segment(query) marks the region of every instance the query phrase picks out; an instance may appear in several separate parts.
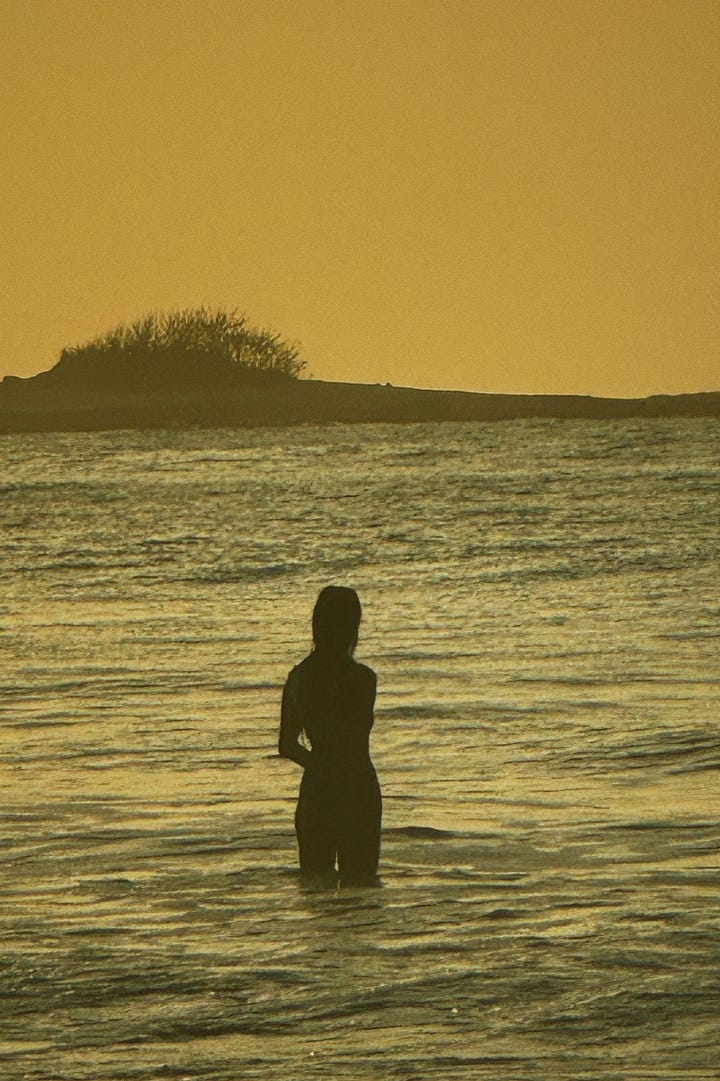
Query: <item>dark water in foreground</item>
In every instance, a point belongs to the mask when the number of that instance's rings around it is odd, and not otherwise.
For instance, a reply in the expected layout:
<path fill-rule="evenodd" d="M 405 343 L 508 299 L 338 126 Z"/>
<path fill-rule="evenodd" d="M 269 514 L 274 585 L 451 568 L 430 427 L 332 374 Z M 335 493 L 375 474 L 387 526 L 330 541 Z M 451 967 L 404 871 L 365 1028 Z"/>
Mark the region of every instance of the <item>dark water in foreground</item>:
<path fill-rule="evenodd" d="M 293 1078 L 673 1079 L 718 1077 L 720 838 L 718 427 L 714 420 L 387 426 L 269 431 L 17 436 L 0 438 L 0 755 L 3 872 L 0 896 L 0 1076 L 8 1081 Z M 283 676 L 307 648 L 309 612 L 318 588 L 330 580 L 356 585 L 366 606 L 360 657 L 378 670 L 380 688 L 373 748 L 385 796 L 382 889 L 326 895 L 302 894 L 296 881 L 292 812 L 299 774 L 273 754 Z"/>

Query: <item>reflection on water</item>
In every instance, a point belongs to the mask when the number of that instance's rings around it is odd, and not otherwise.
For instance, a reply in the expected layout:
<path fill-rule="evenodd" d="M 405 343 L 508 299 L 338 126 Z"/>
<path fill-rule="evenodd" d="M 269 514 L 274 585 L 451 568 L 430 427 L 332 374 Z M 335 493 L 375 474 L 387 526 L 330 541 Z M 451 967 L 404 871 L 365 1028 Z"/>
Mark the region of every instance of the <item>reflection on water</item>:
<path fill-rule="evenodd" d="M 718 739 L 717 430 L 713 420 L 612 423 L 542 422 L 253 432 L 125 433 L 7 437 L 0 441 L 0 580 L 2 834 L 0 1074 L 7 1079 L 252 1078 L 523 1078 L 712 1077 L 717 1055 Z M 280 686 L 309 643 L 307 616 L 319 586 L 344 581 L 359 590 L 366 614 L 359 655 L 379 671 L 380 686 L 373 752 L 384 791 L 383 889 L 332 894 L 303 893 L 297 882 L 292 818 L 298 771 L 274 756 Z"/>

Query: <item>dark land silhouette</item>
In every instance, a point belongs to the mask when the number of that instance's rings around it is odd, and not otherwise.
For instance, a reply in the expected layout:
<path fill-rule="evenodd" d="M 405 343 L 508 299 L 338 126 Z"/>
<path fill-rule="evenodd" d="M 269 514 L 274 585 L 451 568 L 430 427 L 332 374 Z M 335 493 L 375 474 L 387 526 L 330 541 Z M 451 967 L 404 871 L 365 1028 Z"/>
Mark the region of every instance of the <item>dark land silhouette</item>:
<path fill-rule="evenodd" d="M 140 364 L 111 372 L 92 371 L 61 362 L 49 371 L 24 379 L 7 375 L 0 385 L 0 433 L 38 431 L 94 431 L 112 429 L 132 429 L 288 426 L 302 424 L 447 421 L 490 421 L 520 418 L 568 418 L 611 419 L 645 417 L 697 417 L 720 416 L 720 392 L 653 396 L 639 400 L 572 395 L 525 395 L 493 394 L 297 379 L 273 372 L 229 370 L 203 362 L 198 367 L 190 353 L 179 362 L 155 366 L 151 374 L 141 370 Z"/>
<path fill-rule="evenodd" d="M 55 367 L 28 378 L 7 375 L 0 385 L 0 433 L 35 431 L 77 431 L 203 427 L 252 427 L 334 423 L 450 421 L 488 421 L 532 417 L 608 419 L 633 417 L 720 416 L 720 392 L 654 396 L 637 400 L 573 395 L 493 394 L 300 379 L 306 365 L 297 343 L 287 342 L 273 331 L 252 329 L 243 315 L 201 308 L 169 313 L 153 313 L 84 344 L 65 349 Z"/>
<path fill-rule="evenodd" d="M 346 587 L 328 586 L 320 592 L 313 614 L 313 651 L 289 673 L 283 693 L 278 753 L 304 768 L 295 817 L 301 875 L 305 885 L 319 888 L 372 886 L 377 884 L 382 805 L 380 789 L 369 749 L 376 689 L 376 673 L 353 659 L 361 616 L 361 606 L 355 591 Z M 304 736 L 311 743 L 309 748 L 300 739 Z"/>

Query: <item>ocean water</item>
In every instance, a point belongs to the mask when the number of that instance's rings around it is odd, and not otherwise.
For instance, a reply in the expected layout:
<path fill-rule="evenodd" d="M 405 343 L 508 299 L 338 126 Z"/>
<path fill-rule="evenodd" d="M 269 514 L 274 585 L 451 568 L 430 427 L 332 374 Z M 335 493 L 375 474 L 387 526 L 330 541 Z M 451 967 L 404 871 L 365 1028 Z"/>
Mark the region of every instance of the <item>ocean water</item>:
<path fill-rule="evenodd" d="M 717 1079 L 720 1059 L 720 749 L 719 428 L 715 420 L 548 422 L 7 436 L 0 438 L 0 748 L 2 859 L 0 894 L 0 1076 L 6 1081 L 389 1079 Z M 322 894 L 299 888 L 292 818 L 300 771 L 274 754 L 284 676 L 309 648 L 309 616 L 318 589 L 330 582 L 356 586 L 365 607 L 359 655 L 380 678 L 372 751 L 385 796 L 381 889 Z"/>

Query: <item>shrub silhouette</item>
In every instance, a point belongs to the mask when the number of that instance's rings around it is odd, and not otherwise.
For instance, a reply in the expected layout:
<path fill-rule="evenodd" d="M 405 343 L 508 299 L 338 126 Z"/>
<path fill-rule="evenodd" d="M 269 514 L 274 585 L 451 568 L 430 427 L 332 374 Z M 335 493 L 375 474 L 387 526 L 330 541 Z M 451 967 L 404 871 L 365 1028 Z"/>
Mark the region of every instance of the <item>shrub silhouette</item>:
<path fill-rule="evenodd" d="M 57 368 L 79 374 L 96 374 L 111 378 L 125 372 L 141 372 L 152 381 L 153 375 L 192 374 L 201 379 L 205 372 L 261 372 L 294 378 L 298 378 L 306 366 L 297 343 L 284 341 L 277 332 L 266 329 L 259 330 L 249 327 L 245 314 L 201 307 L 169 312 L 152 312 L 129 324 L 121 324 L 114 329 L 85 343 L 63 349 Z"/>

